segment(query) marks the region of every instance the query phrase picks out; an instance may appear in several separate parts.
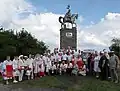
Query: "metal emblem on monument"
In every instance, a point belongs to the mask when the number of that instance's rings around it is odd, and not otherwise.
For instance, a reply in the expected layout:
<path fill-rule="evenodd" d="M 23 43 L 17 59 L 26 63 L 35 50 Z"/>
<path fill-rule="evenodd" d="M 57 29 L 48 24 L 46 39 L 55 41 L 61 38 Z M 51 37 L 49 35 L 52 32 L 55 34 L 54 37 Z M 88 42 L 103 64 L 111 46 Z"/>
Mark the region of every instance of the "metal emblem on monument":
<path fill-rule="evenodd" d="M 68 48 L 68 46 L 72 47 L 74 49 L 78 48 L 77 47 L 77 30 L 76 19 L 78 19 L 78 14 L 71 14 L 71 12 L 70 5 L 67 6 L 67 11 L 64 17 L 60 16 L 59 19 L 60 24 L 61 22 L 60 36 L 60 48 Z"/>

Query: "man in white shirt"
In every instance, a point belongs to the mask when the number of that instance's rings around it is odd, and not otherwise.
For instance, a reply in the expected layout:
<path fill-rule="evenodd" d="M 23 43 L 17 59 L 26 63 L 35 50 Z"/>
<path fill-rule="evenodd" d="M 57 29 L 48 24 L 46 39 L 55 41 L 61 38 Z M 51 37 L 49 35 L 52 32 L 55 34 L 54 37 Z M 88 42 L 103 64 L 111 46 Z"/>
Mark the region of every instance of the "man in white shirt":
<path fill-rule="evenodd" d="M 66 64 L 67 62 L 67 54 L 64 52 L 62 56 L 62 62 L 63 60 Z"/>
<path fill-rule="evenodd" d="M 55 64 L 53 63 L 55 62 L 52 62 L 50 70 L 50 74 L 52 75 L 56 75 L 56 72 L 57 68 Z"/>
<path fill-rule="evenodd" d="M 78 50 L 78 55 L 81 55 L 81 50 Z"/>
<path fill-rule="evenodd" d="M 68 61 L 71 62 L 72 60 L 72 54 L 70 54 L 70 51 L 67 56 Z"/>
<path fill-rule="evenodd" d="M 59 52 L 58 56 L 57 60 L 58 58 L 58 62 L 56 63 L 61 63 L 62 59 L 62 54 L 60 53 Z"/>
<path fill-rule="evenodd" d="M 51 61 L 54 62 L 55 60 L 55 58 L 54 53 L 51 53 Z"/>
<path fill-rule="evenodd" d="M 75 57 L 79 57 L 78 56 L 77 48 L 74 52 Z"/>

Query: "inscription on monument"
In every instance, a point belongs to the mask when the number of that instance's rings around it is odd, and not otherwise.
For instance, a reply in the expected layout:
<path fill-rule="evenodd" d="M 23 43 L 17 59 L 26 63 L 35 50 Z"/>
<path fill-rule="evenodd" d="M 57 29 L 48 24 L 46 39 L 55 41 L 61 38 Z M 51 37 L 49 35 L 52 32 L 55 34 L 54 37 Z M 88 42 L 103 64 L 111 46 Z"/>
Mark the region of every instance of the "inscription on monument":
<path fill-rule="evenodd" d="M 72 37 L 72 33 L 71 32 L 67 32 L 66 35 L 66 37 L 71 38 Z"/>

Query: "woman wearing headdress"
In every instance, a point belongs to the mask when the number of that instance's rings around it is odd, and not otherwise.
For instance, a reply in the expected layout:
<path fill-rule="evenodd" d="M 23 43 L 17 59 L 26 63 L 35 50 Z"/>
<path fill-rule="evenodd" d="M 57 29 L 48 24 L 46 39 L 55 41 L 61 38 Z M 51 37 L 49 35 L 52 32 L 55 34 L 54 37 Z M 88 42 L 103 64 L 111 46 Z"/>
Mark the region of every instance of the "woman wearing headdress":
<path fill-rule="evenodd" d="M 80 56 L 79 54 L 77 60 L 77 64 L 80 70 L 81 69 L 82 69 L 84 65 L 84 64 L 81 57 Z"/>
<path fill-rule="evenodd" d="M 49 75 L 49 71 L 51 66 L 51 57 L 52 56 L 48 55 L 46 67 L 46 74 Z"/>
<path fill-rule="evenodd" d="M 40 72 L 39 70 L 39 75 L 40 77 L 44 77 L 45 75 L 45 67 L 42 57 L 42 55 L 39 60 L 40 63 L 39 64 Z M 46 62 L 46 66 L 47 68 L 47 64 Z M 47 60 L 46 61 L 47 63 Z M 49 61 L 50 61 L 50 60 L 49 59 Z"/>
<path fill-rule="evenodd" d="M 24 62 L 23 55 L 20 55 L 18 60 L 18 64 L 19 76 L 19 81 L 22 81 L 23 80 L 24 68 Z"/>
<path fill-rule="evenodd" d="M 40 55 L 38 54 L 36 54 L 33 64 L 34 72 L 35 79 L 39 78 L 38 77 L 38 75 L 40 71 L 40 64 L 39 59 Z"/>
<path fill-rule="evenodd" d="M 3 79 L 5 80 L 6 84 L 9 84 L 9 81 L 7 81 L 13 77 L 13 63 L 10 59 L 10 56 L 7 56 L 7 58 L 3 63 L 2 69 L 3 75 Z"/>
<path fill-rule="evenodd" d="M 13 68 L 14 72 L 13 73 L 13 77 L 14 81 L 12 82 L 16 83 L 19 81 L 16 80 L 19 75 L 18 64 L 18 57 L 16 55 L 13 60 Z"/>
<path fill-rule="evenodd" d="M 75 60 L 73 67 L 72 74 L 74 75 L 78 75 L 79 68 Z"/>
<path fill-rule="evenodd" d="M 98 66 L 100 59 L 100 55 L 99 57 L 98 53 L 95 54 L 94 63 L 94 70 L 96 74 L 96 78 L 100 77 L 99 76 L 100 71 L 101 73 L 99 66 Z"/>
<path fill-rule="evenodd" d="M 72 59 L 71 62 L 73 66 L 75 62 L 75 57 L 76 56 L 72 55 Z"/>

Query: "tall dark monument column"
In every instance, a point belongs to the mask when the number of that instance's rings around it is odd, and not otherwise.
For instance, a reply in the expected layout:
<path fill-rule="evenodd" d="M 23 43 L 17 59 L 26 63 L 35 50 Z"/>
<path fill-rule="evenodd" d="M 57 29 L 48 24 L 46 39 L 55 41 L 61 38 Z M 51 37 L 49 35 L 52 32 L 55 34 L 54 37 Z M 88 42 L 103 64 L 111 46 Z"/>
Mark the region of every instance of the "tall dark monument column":
<path fill-rule="evenodd" d="M 60 15 L 59 20 L 60 24 L 61 22 L 60 36 L 60 48 L 68 48 L 68 46 L 69 46 L 74 49 L 77 49 L 77 28 L 75 20 L 78 18 L 78 14 L 71 14 L 70 6 L 68 4 L 67 10 L 68 10 L 64 17 L 61 17 Z"/>

